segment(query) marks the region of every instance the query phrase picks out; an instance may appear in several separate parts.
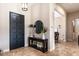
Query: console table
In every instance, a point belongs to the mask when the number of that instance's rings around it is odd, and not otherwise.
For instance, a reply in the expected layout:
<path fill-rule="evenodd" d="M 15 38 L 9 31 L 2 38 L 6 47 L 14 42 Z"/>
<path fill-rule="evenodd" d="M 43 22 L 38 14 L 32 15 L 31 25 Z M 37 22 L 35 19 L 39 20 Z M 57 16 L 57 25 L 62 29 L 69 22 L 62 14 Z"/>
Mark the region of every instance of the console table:
<path fill-rule="evenodd" d="M 32 47 L 43 52 L 43 53 L 48 51 L 48 39 L 44 39 L 32 37 L 29 37 L 28 40 L 28 46 L 31 47 Z"/>

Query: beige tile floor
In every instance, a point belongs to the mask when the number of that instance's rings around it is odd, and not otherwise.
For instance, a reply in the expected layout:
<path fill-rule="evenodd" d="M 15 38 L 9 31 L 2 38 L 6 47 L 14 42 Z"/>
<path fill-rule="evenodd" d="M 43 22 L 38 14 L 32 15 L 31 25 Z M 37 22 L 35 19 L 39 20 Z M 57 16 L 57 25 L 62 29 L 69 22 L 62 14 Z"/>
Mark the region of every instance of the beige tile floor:
<path fill-rule="evenodd" d="M 20 48 L 13 50 L 12 50 L 9 52 L 2 53 L 2 56 L 79 56 L 79 45 L 78 47 L 77 42 L 68 42 L 64 43 L 65 42 L 56 44 L 56 49 L 50 52 L 42 53 L 42 52 L 30 47 Z"/>

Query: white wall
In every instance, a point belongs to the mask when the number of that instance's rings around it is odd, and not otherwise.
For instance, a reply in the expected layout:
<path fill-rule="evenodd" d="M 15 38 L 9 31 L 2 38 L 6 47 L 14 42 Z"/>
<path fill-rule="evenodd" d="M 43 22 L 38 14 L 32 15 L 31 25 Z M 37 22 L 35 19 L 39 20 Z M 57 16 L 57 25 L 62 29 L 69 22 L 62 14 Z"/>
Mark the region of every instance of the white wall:
<path fill-rule="evenodd" d="M 54 31 L 55 25 L 54 12 L 56 10 L 61 13 L 64 17 L 64 23 L 65 21 L 64 25 L 65 27 L 63 28 L 65 28 L 64 32 L 65 30 L 64 35 L 65 40 L 64 41 L 66 40 L 66 14 L 64 10 L 59 6 L 53 3 L 54 4 L 50 3 L 49 6 L 49 37 L 48 35 L 49 39 L 49 45 L 48 46 L 50 51 L 54 50 L 55 48 L 55 44 Z"/>
<path fill-rule="evenodd" d="M 60 32 L 61 32 L 60 36 L 62 40 L 63 39 L 65 42 L 66 40 L 66 13 L 64 9 L 60 6 L 56 4 L 56 9 L 55 10 L 62 16 L 58 18 L 54 18 L 56 19 L 60 19 L 59 20 L 58 24 L 59 22 L 61 26 Z"/>
<path fill-rule="evenodd" d="M 31 23 L 34 24 L 36 20 L 40 20 L 40 3 L 32 3 L 31 10 L 31 16 L 32 20 L 31 18 Z"/>
<path fill-rule="evenodd" d="M 73 26 L 72 21 L 74 21 L 74 20 L 79 18 L 79 11 L 75 11 L 77 12 L 74 12 L 67 14 L 67 41 L 73 41 L 74 40 L 73 37 L 73 33 L 74 35 L 73 30 Z"/>
<path fill-rule="evenodd" d="M 48 37 L 49 35 L 49 4 L 48 3 L 45 3 L 41 4 L 41 8 L 40 12 L 41 10 L 40 14 L 41 12 L 40 17 L 41 19 L 44 24 L 44 28 L 45 26 L 47 28 L 46 37 L 46 38 L 50 38 Z"/>
<path fill-rule="evenodd" d="M 0 42 L 0 48 L 3 50 L 9 50 L 9 11 L 12 11 L 18 13 L 26 15 L 25 16 L 25 46 L 27 46 L 27 38 L 29 34 L 29 29 L 28 25 L 30 24 L 34 24 L 36 20 L 40 20 L 43 21 L 44 25 L 47 29 L 46 37 L 48 40 L 48 46 L 49 50 L 51 50 L 55 49 L 54 33 L 54 13 L 55 7 L 56 5 L 52 3 L 50 4 L 46 3 L 40 4 L 42 3 L 35 3 L 37 4 L 31 3 L 33 4 L 27 4 L 29 5 L 28 8 L 29 8 L 28 11 L 25 12 L 21 11 L 20 7 L 22 6 L 19 4 L 0 4 L 0 14 L 1 12 L 0 17 L 0 25 L 1 23 L 0 28 L 0 37 L 1 35 L 0 40 L 1 44 Z"/>
<path fill-rule="evenodd" d="M 74 24 L 74 28 L 75 32 L 73 32 L 73 39 L 74 41 L 78 41 L 79 29 L 79 18 L 73 20 L 76 22 Z"/>
<path fill-rule="evenodd" d="M 31 21 L 32 25 L 33 23 L 34 25 L 37 20 L 41 20 L 46 28 L 48 28 L 49 24 L 48 26 L 49 20 L 49 16 L 48 18 L 49 14 L 49 4 L 45 3 L 41 4 L 43 3 L 34 3 L 36 4 L 32 4 L 31 9 L 31 17 L 32 17 Z M 46 38 L 48 38 L 48 33 L 47 35 L 48 31 L 47 30 L 46 34 Z M 39 35 L 41 37 L 43 36 L 41 35 L 43 34 Z M 36 37 L 37 37 L 37 36 L 36 35 Z"/>
<path fill-rule="evenodd" d="M 49 4 L 49 46 L 48 44 L 49 48 L 50 52 L 51 51 L 55 49 L 55 44 L 54 31 L 54 12 L 56 5 L 57 4 L 51 4 L 53 3 Z"/>
<path fill-rule="evenodd" d="M 32 14 L 31 17 L 32 17 L 31 22 L 32 23 L 34 24 L 36 20 L 41 20 L 46 28 L 47 28 L 46 36 L 45 36 L 48 40 L 48 46 L 49 50 L 55 49 L 54 35 L 54 30 L 53 32 L 54 28 L 54 22 L 53 24 L 54 20 L 53 17 L 54 19 L 53 15 L 55 6 L 56 5 L 52 3 L 52 4 L 45 3 L 41 4 L 43 3 L 39 3 L 37 4 L 32 4 L 31 13 Z M 41 37 L 41 36 L 40 35 L 40 37 Z"/>
<path fill-rule="evenodd" d="M 31 12 L 32 10 L 31 14 L 32 12 L 31 18 L 32 16 L 31 23 L 33 23 L 34 24 L 36 20 L 41 20 L 46 28 L 47 28 L 46 37 L 48 40 L 48 46 L 49 50 L 51 50 L 55 48 L 54 35 L 54 30 L 53 32 L 54 27 L 53 22 L 54 22 L 53 19 L 53 14 L 55 6 L 54 4 L 42 3 L 44 4 L 40 3 L 37 3 L 39 4 L 32 4 L 32 7 Z M 40 37 L 41 37 L 41 36 L 40 35 Z"/>
<path fill-rule="evenodd" d="M 64 23 L 65 23 L 63 17 L 64 16 L 60 16 L 55 18 L 55 24 L 54 22 L 55 26 L 55 31 L 56 29 L 59 33 L 59 40 L 65 41 L 64 40 L 64 31 L 65 33 L 64 29 L 65 30 L 64 26 L 65 28 Z M 59 27 L 59 25 L 60 25 L 60 26 Z"/>
<path fill-rule="evenodd" d="M 9 49 L 9 39 L 10 41 L 9 36 L 9 11 L 21 14 L 25 15 L 25 46 L 27 46 L 27 42 L 28 32 L 29 28 L 28 30 L 28 26 L 30 22 L 30 15 L 32 15 L 28 12 L 30 12 L 30 5 L 28 6 L 29 10 L 25 12 L 24 13 L 21 9 L 21 4 L 11 3 L 1 3 L 0 6 L 0 49 L 4 51 L 10 50 Z"/>
<path fill-rule="evenodd" d="M 7 4 L 3 3 L 5 4 L 0 4 L 0 14 L 1 12 L 0 17 L 0 25 L 1 23 L 0 28 L 0 49 L 6 51 L 4 50 L 9 50 L 9 11 L 15 12 L 18 13 L 25 15 L 25 46 L 27 46 L 27 38 L 29 35 L 29 29 L 28 25 L 33 23 L 33 25 L 35 21 L 38 20 L 42 20 L 44 23 L 44 25 L 47 29 L 46 38 L 48 38 L 49 42 L 48 46 L 49 44 L 49 48 L 53 46 L 52 45 L 55 43 L 52 44 L 52 41 L 50 39 L 50 33 L 49 35 L 50 29 L 49 30 L 50 26 L 50 23 L 49 25 L 50 21 L 49 22 L 50 18 L 48 17 L 50 17 L 49 12 L 49 4 L 39 4 L 41 3 L 35 4 L 28 4 L 28 11 L 24 12 L 21 10 L 21 4 L 15 4 L 17 3 L 13 4 L 14 3 L 10 4 L 9 3 Z"/>

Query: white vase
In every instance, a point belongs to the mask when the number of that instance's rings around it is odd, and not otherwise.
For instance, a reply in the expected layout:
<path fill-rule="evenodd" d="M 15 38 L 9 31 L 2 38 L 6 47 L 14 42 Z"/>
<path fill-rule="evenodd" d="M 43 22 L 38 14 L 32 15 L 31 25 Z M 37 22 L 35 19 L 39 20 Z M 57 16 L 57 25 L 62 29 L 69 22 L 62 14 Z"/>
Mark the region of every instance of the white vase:
<path fill-rule="evenodd" d="M 43 33 L 42 39 L 45 39 L 45 34 Z"/>

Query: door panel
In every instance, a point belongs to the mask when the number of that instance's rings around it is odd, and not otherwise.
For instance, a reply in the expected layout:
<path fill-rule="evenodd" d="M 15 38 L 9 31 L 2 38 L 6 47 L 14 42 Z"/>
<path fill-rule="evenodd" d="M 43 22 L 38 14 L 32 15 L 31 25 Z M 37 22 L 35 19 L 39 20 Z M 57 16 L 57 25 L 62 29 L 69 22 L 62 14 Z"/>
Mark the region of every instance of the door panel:
<path fill-rule="evenodd" d="M 16 13 L 10 12 L 10 50 L 15 49 L 21 47 L 25 46 L 24 45 L 24 15 L 21 15 Z"/>
<path fill-rule="evenodd" d="M 23 41 L 24 37 L 24 26 L 23 28 L 24 24 L 24 20 L 21 20 L 25 18 L 22 16 L 24 15 L 18 15 L 17 18 L 17 27 L 18 25 L 17 30 L 17 41 L 18 41 L 17 45 L 22 47 L 23 45 L 24 47 L 24 39 Z M 23 18 L 22 18 L 22 17 L 23 17 Z"/>

